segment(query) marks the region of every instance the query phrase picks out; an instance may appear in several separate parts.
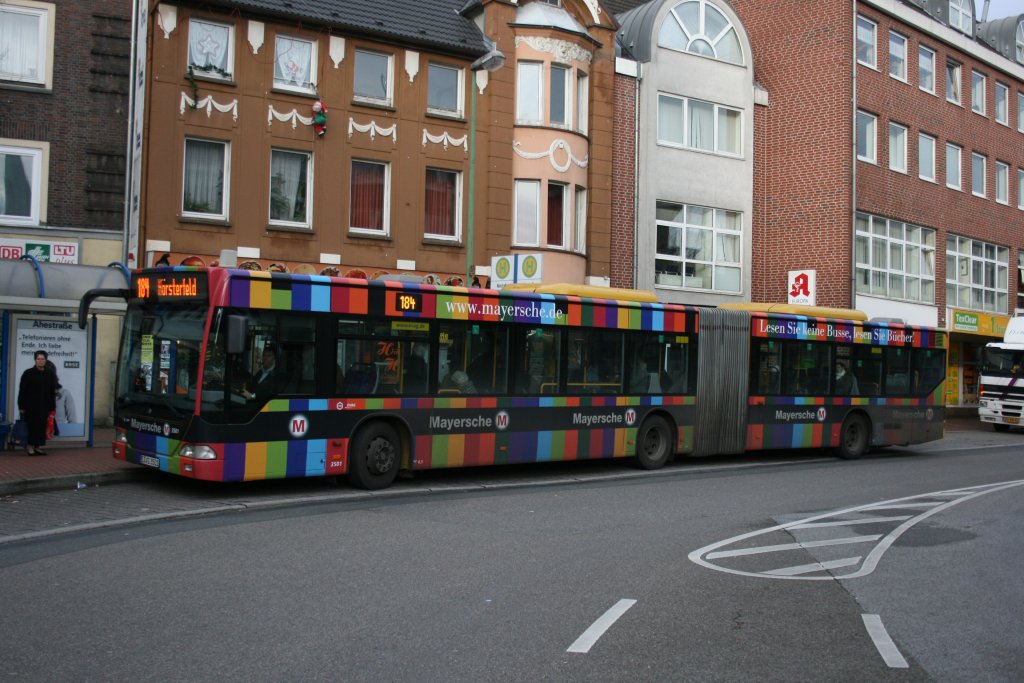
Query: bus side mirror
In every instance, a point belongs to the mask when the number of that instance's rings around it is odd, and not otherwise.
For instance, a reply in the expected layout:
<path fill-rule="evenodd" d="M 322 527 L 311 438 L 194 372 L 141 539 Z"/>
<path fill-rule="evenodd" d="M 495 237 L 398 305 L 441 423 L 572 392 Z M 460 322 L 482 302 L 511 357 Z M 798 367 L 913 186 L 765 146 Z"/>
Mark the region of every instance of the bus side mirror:
<path fill-rule="evenodd" d="M 247 317 L 242 315 L 229 315 L 227 321 L 226 350 L 228 354 L 236 354 L 243 353 L 246 347 Z"/>

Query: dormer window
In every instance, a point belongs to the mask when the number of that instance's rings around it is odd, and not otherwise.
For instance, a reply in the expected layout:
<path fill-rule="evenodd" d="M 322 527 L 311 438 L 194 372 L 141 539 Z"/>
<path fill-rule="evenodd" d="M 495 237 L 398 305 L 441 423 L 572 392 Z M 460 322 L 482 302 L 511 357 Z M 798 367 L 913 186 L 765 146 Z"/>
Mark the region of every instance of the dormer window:
<path fill-rule="evenodd" d="M 1024 21 L 1018 24 L 1016 31 L 1016 61 L 1021 64 L 1024 64 Z"/>
<path fill-rule="evenodd" d="M 658 42 L 659 46 L 703 56 L 735 64 L 743 64 L 742 50 L 736 30 L 724 13 L 708 0 L 685 0 L 673 7 L 662 25 Z"/>
<path fill-rule="evenodd" d="M 951 27 L 968 35 L 973 35 L 974 12 L 972 0 L 949 0 L 949 23 Z"/>

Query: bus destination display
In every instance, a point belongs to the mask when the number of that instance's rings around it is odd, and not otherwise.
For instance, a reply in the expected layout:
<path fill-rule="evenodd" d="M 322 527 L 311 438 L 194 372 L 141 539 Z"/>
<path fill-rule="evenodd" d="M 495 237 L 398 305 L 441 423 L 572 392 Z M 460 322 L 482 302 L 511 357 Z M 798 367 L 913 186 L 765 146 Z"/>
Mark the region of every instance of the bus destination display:
<path fill-rule="evenodd" d="M 132 294 L 133 298 L 152 301 L 170 301 L 203 300 L 207 298 L 207 281 L 205 273 L 183 272 L 179 273 L 157 273 L 132 275 Z"/>

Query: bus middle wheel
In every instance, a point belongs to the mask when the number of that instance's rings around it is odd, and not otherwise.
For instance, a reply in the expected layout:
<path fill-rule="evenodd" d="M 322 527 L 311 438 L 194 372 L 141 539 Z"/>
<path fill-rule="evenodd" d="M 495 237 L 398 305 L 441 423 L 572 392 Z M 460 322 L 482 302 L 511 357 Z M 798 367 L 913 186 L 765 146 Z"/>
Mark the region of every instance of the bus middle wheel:
<path fill-rule="evenodd" d="M 869 425 L 867 419 L 861 414 L 855 413 L 847 416 L 842 425 L 839 444 L 837 451 L 840 457 L 844 459 L 857 459 L 864 455 L 868 450 L 870 443 Z"/>
<path fill-rule="evenodd" d="M 401 440 L 396 430 L 389 424 L 382 422 L 376 422 L 360 429 L 350 445 L 348 475 L 350 483 L 356 487 L 371 490 L 386 488 L 393 483 L 397 475 L 401 460 Z"/>
<path fill-rule="evenodd" d="M 647 419 L 642 425 L 638 433 L 636 450 L 635 463 L 639 468 L 649 470 L 658 469 L 665 465 L 672 451 L 671 429 L 665 419 L 654 416 Z"/>

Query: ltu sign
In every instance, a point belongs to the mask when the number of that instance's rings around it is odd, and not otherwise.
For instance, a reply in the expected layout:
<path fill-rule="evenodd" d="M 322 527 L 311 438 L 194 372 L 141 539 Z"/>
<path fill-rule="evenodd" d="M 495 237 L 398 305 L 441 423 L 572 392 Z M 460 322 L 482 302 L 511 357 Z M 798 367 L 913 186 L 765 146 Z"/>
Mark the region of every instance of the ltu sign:
<path fill-rule="evenodd" d="M 12 239 L 0 239 L 0 258 L 9 259 L 18 259 L 24 256 L 29 256 L 40 262 L 75 264 L 79 263 L 79 244 L 74 242 L 29 241 Z"/>

